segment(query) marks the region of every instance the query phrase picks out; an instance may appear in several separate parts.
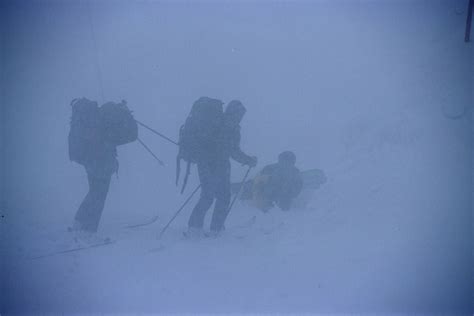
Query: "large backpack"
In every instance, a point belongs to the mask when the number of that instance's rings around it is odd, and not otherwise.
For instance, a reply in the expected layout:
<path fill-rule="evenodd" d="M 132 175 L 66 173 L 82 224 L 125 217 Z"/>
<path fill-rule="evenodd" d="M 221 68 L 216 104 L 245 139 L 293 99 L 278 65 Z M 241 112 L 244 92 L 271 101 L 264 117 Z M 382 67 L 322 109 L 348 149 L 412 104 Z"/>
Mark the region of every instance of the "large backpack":
<path fill-rule="evenodd" d="M 223 101 L 206 97 L 200 97 L 193 105 L 190 113 L 185 122 L 181 127 L 179 133 L 179 151 L 177 157 L 176 180 L 176 185 L 178 184 L 180 173 L 181 158 L 188 163 L 186 173 L 181 191 L 182 194 L 186 186 L 187 180 L 190 173 L 190 167 L 192 163 L 196 163 L 202 159 L 212 159 L 212 155 L 215 151 L 217 147 L 217 136 L 221 125 L 223 114 Z"/>
<path fill-rule="evenodd" d="M 102 105 L 99 109 L 104 138 L 107 143 L 117 146 L 129 143 L 135 141 L 138 136 L 138 126 L 131 112 L 127 106 L 124 100 L 120 103 L 108 102 Z"/>
<path fill-rule="evenodd" d="M 101 146 L 102 141 L 101 126 L 98 103 L 84 98 L 75 99 L 71 102 L 72 112 L 70 126 L 70 130 L 68 138 L 69 150 L 69 159 L 78 163 L 84 165 L 91 159 L 95 149 Z"/>
<path fill-rule="evenodd" d="M 117 103 L 110 102 L 106 103 L 99 108 L 97 102 L 83 98 L 79 99 L 75 99 L 71 102 L 72 112 L 70 130 L 68 138 L 69 148 L 69 156 L 70 160 L 85 165 L 95 159 L 98 154 L 104 150 L 104 146 L 108 144 L 114 147 L 135 141 L 138 135 L 138 129 L 137 124 L 132 115 L 125 102 Z"/>

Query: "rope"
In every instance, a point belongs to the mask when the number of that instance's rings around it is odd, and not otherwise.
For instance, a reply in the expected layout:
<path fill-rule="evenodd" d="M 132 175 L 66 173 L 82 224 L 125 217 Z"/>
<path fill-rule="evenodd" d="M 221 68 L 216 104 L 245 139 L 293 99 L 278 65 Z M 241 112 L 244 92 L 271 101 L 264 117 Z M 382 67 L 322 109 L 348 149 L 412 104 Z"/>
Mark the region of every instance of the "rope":
<path fill-rule="evenodd" d="M 150 149 L 141 139 L 137 137 L 137 139 L 142 146 L 158 161 L 161 166 L 165 166 L 164 165 L 163 161 L 158 158 Z"/>
<path fill-rule="evenodd" d="M 152 132 L 168 141 L 174 144 L 178 146 L 180 145 L 175 141 L 160 133 L 150 127 L 135 119 L 135 120 L 138 124 Z"/>
<path fill-rule="evenodd" d="M 99 83 L 100 93 L 102 100 L 102 102 L 105 102 L 104 91 L 103 85 L 102 74 L 99 63 L 98 56 L 98 49 L 97 42 L 95 34 L 95 29 L 94 29 L 92 16 L 91 1 L 87 1 L 88 11 L 87 9 L 91 36 L 94 48 L 94 59 L 95 63 L 96 73 Z"/>

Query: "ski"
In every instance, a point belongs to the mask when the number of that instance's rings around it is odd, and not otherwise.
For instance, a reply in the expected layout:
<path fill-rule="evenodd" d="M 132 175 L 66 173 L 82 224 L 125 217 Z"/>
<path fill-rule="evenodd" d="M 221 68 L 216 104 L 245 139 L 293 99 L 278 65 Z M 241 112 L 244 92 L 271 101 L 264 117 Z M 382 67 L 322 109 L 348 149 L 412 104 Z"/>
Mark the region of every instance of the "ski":
<path fill-rule="evenodd" d="M 239 224 L 232 227 L 232 230 L 237 229 L 243 229 L 252 227 L 256 222 L 257 216 L 255 215 L 253 216 L 247 220 Z M 167 248 L 166 247 L 165 245 L 162 241 L 158 246 L 147 251 L 149 253 L 154 253 L 162 251 Z M 208 240 L 215 239 L 206 233 L 204 233 L 202 240 Z M 185 231 L 182 234 L 181 240 L 189 240 L 187 235 Z M 232 236 L 237 239 L 242 239 L 246 236 L 235 235 L 237 236 Z"/>
<path fill-rule="evenodd" d="M 240 224 L 235 226 L 235 228 L 247 228 L 253 225 L 254 224 L 255 224 L 257 216 L 255 215 L 251 217 L 251 218 L 244 222 Z"/>
<path fill-rule="evenodd" d="M 105 241 L 99 243 L 93 244 L 86 246 L 82 246 L 65 250 L 53 252 L 46 254 L 33 257 L 28 258 L 32 260 L 40 259 L 68 253 L 76 252 L 89 249 L 100 247 L 108 245 L 115 243 L 115 241 L 111 240 L 103 240 Z"/>
<path fill-rule="evenodd" d="M 140 227 L 146 226 L 150 225 L 154 223 L 158 220 L 159 216 L 158 215 L 153 217 L 148 221 L 143 223 L 132 225 L 124 226 L 124 228 L 130 229 Z"/>

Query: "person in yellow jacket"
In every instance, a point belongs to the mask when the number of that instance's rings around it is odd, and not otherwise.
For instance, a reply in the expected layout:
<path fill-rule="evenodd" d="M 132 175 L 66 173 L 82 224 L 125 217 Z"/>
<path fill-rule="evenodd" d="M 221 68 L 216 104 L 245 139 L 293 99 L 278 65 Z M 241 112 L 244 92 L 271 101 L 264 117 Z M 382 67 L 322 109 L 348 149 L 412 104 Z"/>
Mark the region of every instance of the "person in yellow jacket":
<path fill-rule="evenodd" d="M 284 151 L 279 155 L 277 163 L 271 164 L 264 167 L 260 173 L 254 178 L 252 190 L 253 192 L 252 204 L 261 210 L 266 212 L 276 205 L 282 210 L 286 211 L 290 209 L 293 201 L 299 194 L 302 190 L 303 182 L 299 169 L 295 167 L 296 161 L 296 157 L 294 153 L 290 151 Z"/>

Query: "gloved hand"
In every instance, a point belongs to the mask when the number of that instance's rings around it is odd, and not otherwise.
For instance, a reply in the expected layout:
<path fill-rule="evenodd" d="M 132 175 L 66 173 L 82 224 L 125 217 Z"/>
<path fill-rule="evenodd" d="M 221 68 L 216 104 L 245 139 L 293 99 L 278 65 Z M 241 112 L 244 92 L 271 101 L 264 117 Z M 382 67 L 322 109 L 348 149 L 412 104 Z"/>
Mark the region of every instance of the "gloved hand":
<path fill-rule="evenodd" d="M 253 156 L 249 158 L 251 159 L 247 162 L 247 164 L 248 166 L 253 168 L 254 167 L 257 165 L 258 160 L 256 156 Z"/>

